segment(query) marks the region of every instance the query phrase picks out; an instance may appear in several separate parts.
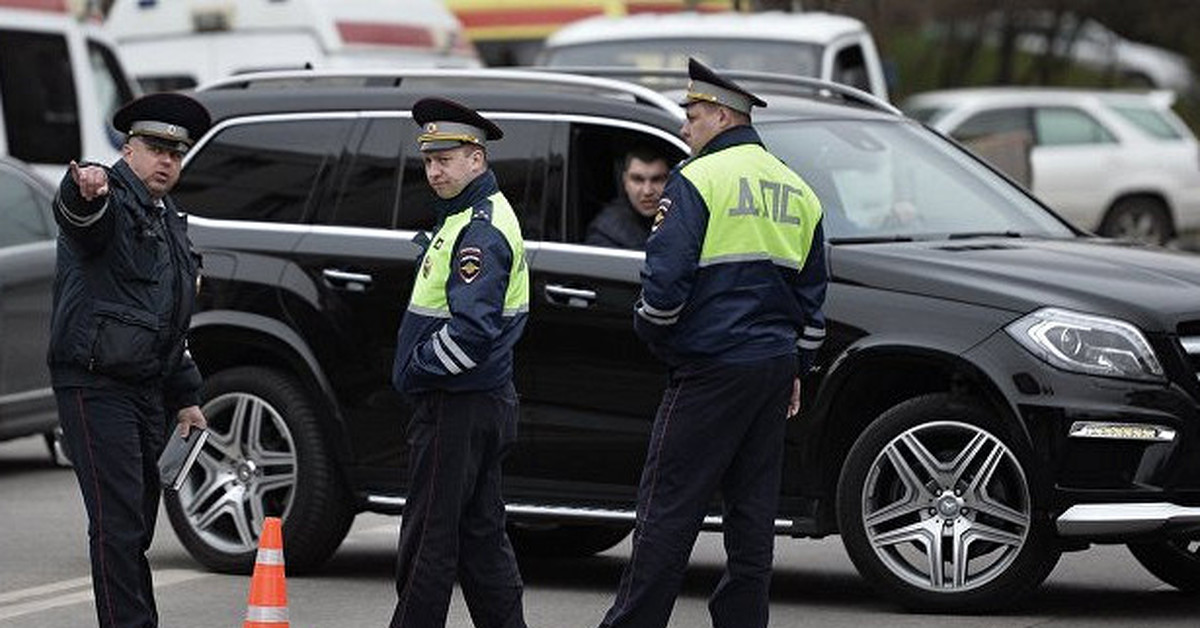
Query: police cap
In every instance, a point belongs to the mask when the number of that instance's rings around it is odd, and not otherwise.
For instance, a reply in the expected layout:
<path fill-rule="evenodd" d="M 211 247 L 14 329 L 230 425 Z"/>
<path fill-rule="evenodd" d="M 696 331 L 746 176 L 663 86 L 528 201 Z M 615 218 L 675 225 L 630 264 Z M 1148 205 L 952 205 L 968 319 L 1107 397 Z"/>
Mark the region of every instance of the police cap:
<path fill-rule="evenodd" d="M 206 132 L 211 124 L 211 118 L 206 108 L 194 99 L 180 93 L 155 93 L 133 100 L 114 113 L 112 125 L 115 129 L 131 137 L 139 137 L 148 142 L 179 153 L 186 153 L 200 136 Z"/>
<path fill-rule="evenodd" d="M 497 140 L 503 137 L 503 132 L 499 127 L 473 110 L 459 103 L 443 98 L 423 98 L 414 104 L 412 111 L 414 121 L 422 127 L 423 131 L 418 137 L 420 151 L 433 151 L 449 149 L 468 143 L 485 146 L 485 140 Z"/>
<path fill-rule="evenodd" d="M 694 102 L 709 102 L 723 105 L 740 112 L 749 115 L 752 106 L 766 107 L 767 103 L 730 80 L 720 77 L 712 70 L 693 58 L 689 58 L 689 81 L 684 101 L 678 104 L 686 106 Z"/>

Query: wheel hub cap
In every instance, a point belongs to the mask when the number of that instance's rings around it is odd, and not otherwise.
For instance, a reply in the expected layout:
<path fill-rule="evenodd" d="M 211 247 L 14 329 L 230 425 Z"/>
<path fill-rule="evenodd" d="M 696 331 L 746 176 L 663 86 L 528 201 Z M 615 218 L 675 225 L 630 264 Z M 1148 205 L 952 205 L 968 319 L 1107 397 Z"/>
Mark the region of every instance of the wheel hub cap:
<path fill-rule="evenodd" d="M 961 513 L 963 504 L 963 500 L 953 495 L 944 495 L 937 500 L 936 507 L 939 515 L 947 519 L 957 518 Z"/>

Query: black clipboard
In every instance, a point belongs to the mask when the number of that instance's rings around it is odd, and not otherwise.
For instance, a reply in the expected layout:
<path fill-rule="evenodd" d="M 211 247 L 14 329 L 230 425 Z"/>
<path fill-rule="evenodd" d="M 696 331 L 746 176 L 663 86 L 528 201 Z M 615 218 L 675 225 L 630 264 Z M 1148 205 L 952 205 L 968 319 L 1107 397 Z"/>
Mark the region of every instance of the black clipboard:
<path fill-rule="evenodd" d="M 187 438 L 180 436 L 177 427 L 173 427 L 170 434 L 166 445 L 158 461 L 161 482 L 163 487 L 172 490 L 178 490 L 182 485 L 200 453 L 209 435 L 208 431 L 192 425 Z"/>

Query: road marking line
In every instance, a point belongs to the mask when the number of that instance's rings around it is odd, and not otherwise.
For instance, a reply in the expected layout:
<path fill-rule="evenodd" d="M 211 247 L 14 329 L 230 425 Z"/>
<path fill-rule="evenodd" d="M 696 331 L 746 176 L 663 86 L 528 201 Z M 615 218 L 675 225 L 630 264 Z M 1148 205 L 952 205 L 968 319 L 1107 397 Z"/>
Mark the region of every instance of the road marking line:
<path fill-rule="evenodd" d="M 91 577 L 84 577 L 6 593 L 0 596 L 0 621 L 12 619 L 33 613 L 90 601 L 94 599 L 91 589 Z M 155 590 L 193 580 L 213 576 L 209 573 L 193 570 L 170 569 L 154 572 Z M 87 590 L 57 596 L 53 598 L 19 603 L 11 603 L 19 600 L 40 596 L 80 587 L 86 586 Z"/>
<path fill-rule="evenodd" d="M 90 587 L 91 583 L 91 577 L 84 577 L 74 579 L 61 581 L 48 584 L 5 593 L 0 593 L 0 605 L 5 605 L 22 599 L 41 596 L 65 590 L 82 587 Z"/>

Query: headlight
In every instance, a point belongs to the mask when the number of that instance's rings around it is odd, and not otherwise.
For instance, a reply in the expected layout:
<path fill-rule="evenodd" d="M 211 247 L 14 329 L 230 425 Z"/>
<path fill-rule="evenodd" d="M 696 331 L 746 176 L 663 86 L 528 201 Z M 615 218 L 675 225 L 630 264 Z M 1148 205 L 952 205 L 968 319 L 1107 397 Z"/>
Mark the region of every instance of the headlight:
<path fill-rule="evenodd" d="M 1149 380 L 1162 380 L 1163 370 L 1152 349 L 1142 333 L 1133 325 L 1119 320 L 1089 315 L 1056 308 L 1044 308 L 1028 315 L 1007 326 L 1006 331 L 1025 348 L 1052 365 L 1065 370 L 1101 376 Z"/>

